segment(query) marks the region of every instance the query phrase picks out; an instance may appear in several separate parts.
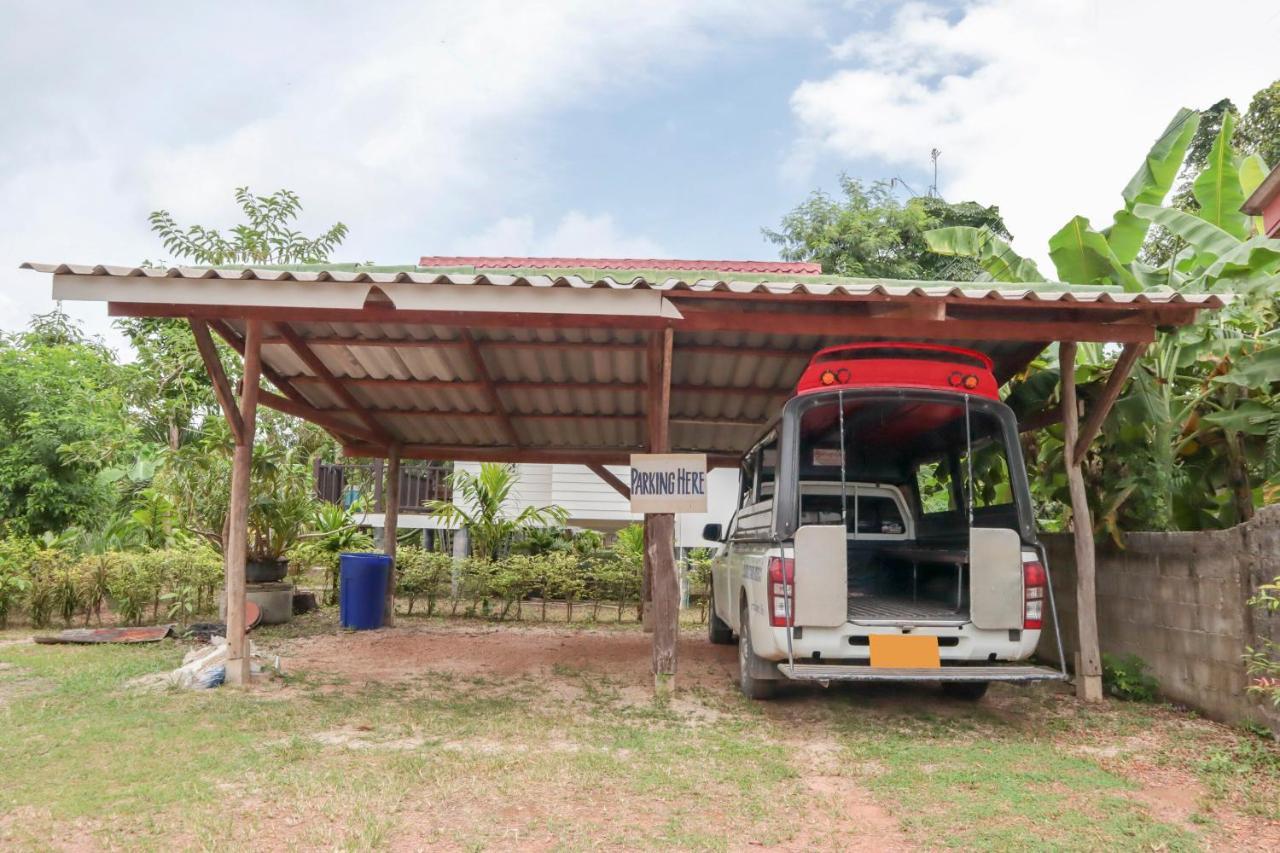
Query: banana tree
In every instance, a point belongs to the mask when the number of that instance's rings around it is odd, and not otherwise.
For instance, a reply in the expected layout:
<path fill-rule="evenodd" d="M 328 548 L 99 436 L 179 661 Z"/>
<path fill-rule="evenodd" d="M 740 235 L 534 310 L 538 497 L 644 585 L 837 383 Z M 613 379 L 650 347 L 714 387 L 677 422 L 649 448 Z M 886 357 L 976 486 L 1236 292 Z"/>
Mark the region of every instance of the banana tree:
<path fill-rule="evenodd" d="M 1205 166 L 1192 185 L 1200 210 L 1192 213 L 1161 205 L 1180 171 L 1200 117 L 1191 110 L 1178 111 L 1122 193 L 1123 205 L 1107 229 L 1095 230 L 1087 218 L 1076 216 L 1049 239 L 1049 253 L 1061 281 L 1135 291 L 1165 286 L 1182 291 L 1233 294 L 1235 301 L 1226 309 L 1189 328 L 1161 335 L 1143 356 L 1085 465 L 1098 528 L 1114 534 L 1123 528 L 1196 528 L 1223 526 L 1250 518 L 1255 504 L 1280 501 L 1280 331 L 1276 308 L 1280 297 L 1280 241 L 1262 237 L 1256 220 L 1239 212 L 1240 205 L 1266 174 L 1266 165 L 1255 155 L 1243 159 L 1230 147 L 1235 120 L 1226 116 Z M 981 229 L 955 227 L 925 232 L 932 251 L 976 259 L 992 281 L 1034 285 L 1044 280 L 1034 263 Z M 1050 428 L 1039 437 L 1037 489 L 1051 508 L 1064 505 L 1060 428 Z M 1007 395 L 1015 410 L 1026 413 L 1052 402 L 1057 386 L 1056 359 L 1044 361 L 1045 377 L 1029 376 Z M 1153 223 L 1180 237 L 1187 247 L 1159 269 L 1143 263 L 1137 257 Z M 1110 349 L 1088 355 L 1084 348 L 1075 370 L 1078 383 L 1096 385 L 1109 373 Z"/>

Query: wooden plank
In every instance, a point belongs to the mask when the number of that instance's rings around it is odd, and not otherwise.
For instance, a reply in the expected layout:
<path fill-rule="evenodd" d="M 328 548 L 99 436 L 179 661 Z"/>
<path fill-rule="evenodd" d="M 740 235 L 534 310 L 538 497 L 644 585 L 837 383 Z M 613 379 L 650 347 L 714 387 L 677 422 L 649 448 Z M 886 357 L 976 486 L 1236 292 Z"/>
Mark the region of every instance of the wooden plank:
<path fill-rule="evenodd" d="M 224 544 L 224 559 L 228 652 L 226 667 L 226 682 L 230 685 L 249 685 L 251 680 L 250 661 L 245 630 L 247 531 L 251 460 L 256 428 L 256 416 L 261 362 L 260 355 L 261 321 L 249 320 L 246 325 L 245 350 L 240 415 L 243 425 L 243 435 L 234 447 L 228 514 L 227 540 Z"/>
<path fill-rule="evenodd" d="M 190 318 L 189 322 L 198 349 L 214 388 L 215 395 L 229 425 L 236 444 L 246 442 L 244 425 L 222 362 L 213 341 L 206 321 Z"/>
<path fill-rule="evenodd" d="M 321 377 L 327 387 L 343 402 L 345 406 L 367 426 L 369 430 L 380 437 L 384 443 L 390 444 L 392 440 L 390 433 L 385 428 L 345 386 L 307 345 L 305 341 L 286 323 L 277 323 L 276 328 L 294 352 L 315 375 Z"/>
<path fill-rule="evenodd" d="M 1124 347 L 1109 377 L 1101 395 L 1091 406 L 1074 446 L 1074 460 L 1077 464 L 1082 463 L 1089 447 L 1097 436 L 1114 404 L 1118 398 L 1133 367 L 1146 348 L 1146 344 L 1129 344 Z"/>
<path fill-rule="evenodd" d="M 586 466 L 596 475 L 625 499 L 630 500 L 631 494 L 630 487 L 610 471 L 603 465 L 593 463 Z"/>
<path fill-rule="evenodd" d="M 470 361 L 478 379 L 482 384 L 485 395 L 493 413 L 498 417 L 502 431 L 511 445 L 519 447 L 521 443 L 512 422 L 498 393 L 481 351 L 474 337 L 469 330 L 463 329 L 462 336 Z"/>
<path fill-rule="evenodd" d="M 397 571 L 395 562 L 397 553 L 397 532 L 400 498 L 400 454 L 398 445 L 392 445 L 389 450 L 385 467 L 386 482 L 383 490 L 385 503 L 384 516 L 384 553 L 391 561 L 385 598 L 384 615 L 384 627 L 395 627 L 395 595 Z"/>
<path fill-rule="evenodd" d="M 1078 697 L 1087 702 L 1100 702 L 1103 698 L 1096 604 L 1095 549 L 1091 517 L 1083 475 L 1079 461 L 1071 459 L 1071 454 L 1064 453 L 1073 520 L 1073 536 L 1077 575 L 1077 600 L 1080 653 L 1076 672 Z M 1061 391 L 1065 448 L 1075 447 L 1079 436 L 1076 385 L 1074 376 L 1076 343 L 1066 342 L 1060 346 Z"/>

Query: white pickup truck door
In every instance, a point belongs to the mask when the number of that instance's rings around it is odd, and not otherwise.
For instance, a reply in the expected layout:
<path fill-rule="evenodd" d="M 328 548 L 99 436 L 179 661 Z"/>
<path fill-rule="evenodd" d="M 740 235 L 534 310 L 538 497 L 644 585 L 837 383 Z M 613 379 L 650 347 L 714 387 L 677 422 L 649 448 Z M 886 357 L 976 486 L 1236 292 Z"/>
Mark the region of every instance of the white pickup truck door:
<path fill-rule="evenodd" d="M 844 625 L 848 618 L 847 537 L 845 525 L 802 525 L 795 533 L 795 582 L 794 621 L 797 626 L 836 627 Z"/>
<path fill-rule="evenodd" d="M 969 556 L 970 580 L 970 617 L 975 627 L 982 629 L 1018 629 L 1023 627 L 1024 607 L 1022 549 L 1020 537 L 1015 531 L 1003 528 L 971 528 Z"/>

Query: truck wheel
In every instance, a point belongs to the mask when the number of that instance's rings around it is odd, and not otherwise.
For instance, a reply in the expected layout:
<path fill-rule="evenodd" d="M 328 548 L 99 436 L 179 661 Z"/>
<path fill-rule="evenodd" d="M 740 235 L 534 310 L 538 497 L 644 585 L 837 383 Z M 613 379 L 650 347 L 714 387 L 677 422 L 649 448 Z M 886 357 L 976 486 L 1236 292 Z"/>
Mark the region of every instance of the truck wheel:
<path fill-rule="evenodd" d="M 729 625 L 719 618 L 716 612 L 714 593 L 711 593 L 708 608 L 708 639 L 711 644 L 720 645 L 733 644 L 733 635 L 732 630 Z"/>
<path fill-rule="evenodd" d="M 944 682 L 942 686 L 943 694 L 950 698 L 968 701 L 979 701 L 988 690 L 989 682 Z"/>
<path fill-rule="evenodd" d="M 777 680 L 759 679 L 752 674 L 756 667 L 768 664 L 754 654 L 751 643 L 747 607 L 744 602 L 740 614 L 739 649 L 740 689 L 747 698 L 758 700 L 765 700 L 775 698 L 777 691 Z"/>

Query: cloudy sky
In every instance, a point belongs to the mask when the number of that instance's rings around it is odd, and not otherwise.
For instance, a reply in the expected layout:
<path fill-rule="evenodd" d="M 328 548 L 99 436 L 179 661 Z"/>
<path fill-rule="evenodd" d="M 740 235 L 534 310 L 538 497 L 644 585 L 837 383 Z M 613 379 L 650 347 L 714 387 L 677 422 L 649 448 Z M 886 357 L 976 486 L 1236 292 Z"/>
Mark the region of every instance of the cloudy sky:
<path fill-rule="evenodd" d="M 0 7 L 0 325 L 11 330 L 50 307 L 47 277 L 15 270 L 22 259 L 128 264 L 167 259 L 146 225 L 147 212 L 163 206 L 182 223 L 234 224 L 233 187 L 293 188 L 305 201 L 304 227 L 315 232 L 341 218 L 352 233 L 336 259 L 410 264 L 423 254 L 559 254 L 773 259 L 777 253 L 759 234 L 816 187 L 832 188 L 840 171 L 869 180 L 899 176 L 919 191 L 929 186 L 929 149 L 941 148 L 939 189 L 947 199 L 999 204 L 1022 252 L 1043 259 L 1046 238 L 1076 212 L 1106 223 L 1147 147 L 1179 106 L 1204 107 L 1227 95 L 1240 104 L 1280 74 L 1280 7 L 1272 1 L 1219 5 L 1184 0 L 989 0 L 949 3 L 686 0 L 523 2 L 74 2 L 5 0 Z M 111 335 L 101 306 L 67 306 L 94 331 Z"/>

